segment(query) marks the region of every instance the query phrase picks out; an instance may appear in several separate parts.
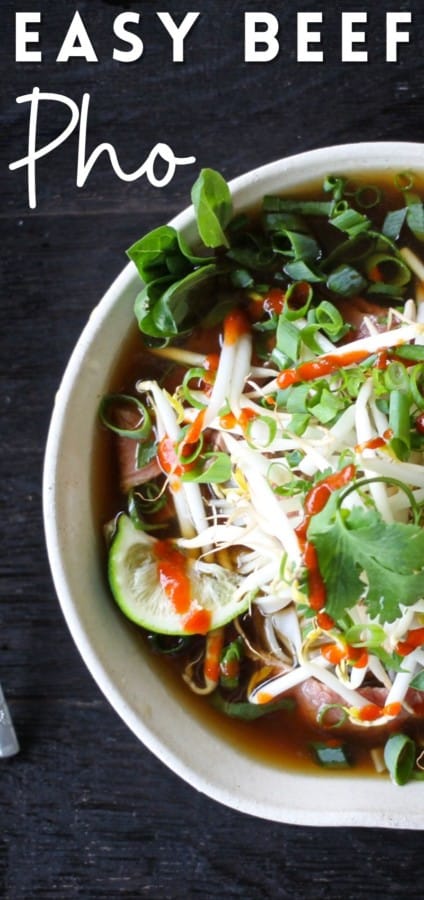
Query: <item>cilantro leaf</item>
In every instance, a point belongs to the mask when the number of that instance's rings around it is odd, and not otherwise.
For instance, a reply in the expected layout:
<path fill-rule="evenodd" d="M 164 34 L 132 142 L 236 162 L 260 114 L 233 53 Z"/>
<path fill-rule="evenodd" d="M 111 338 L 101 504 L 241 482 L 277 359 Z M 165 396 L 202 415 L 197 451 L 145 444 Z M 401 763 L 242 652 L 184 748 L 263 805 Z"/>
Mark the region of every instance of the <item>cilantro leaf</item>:
<path fill-rule="evenodd" d="M 424 596 L 424 530 L 413 524 L 385 523 L 375 509 L 353 508 L 349 511 L 339 509 L 339 492 L 335 492 L 322 511 L 312 517 L 308 530 L 308 538 L 317 550 L 320 571 L 325 584 L 327 595 L 326 610 L 335 620 L 344 614 L 345 609 L 352 608 L 363 596 L 370 615 L 383 622 L 393 622 L 400 616 L 400 604 L 407 606 L 411 605 Z"/>

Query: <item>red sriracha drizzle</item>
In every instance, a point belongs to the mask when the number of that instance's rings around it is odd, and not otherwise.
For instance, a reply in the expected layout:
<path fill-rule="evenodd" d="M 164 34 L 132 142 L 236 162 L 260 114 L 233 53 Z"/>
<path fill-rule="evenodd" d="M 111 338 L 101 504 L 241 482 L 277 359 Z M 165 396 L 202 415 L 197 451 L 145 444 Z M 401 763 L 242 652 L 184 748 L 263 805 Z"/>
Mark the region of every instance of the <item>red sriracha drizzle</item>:
<path fill-rule="evenodd" d="M 245 334 L 250 333 L 250 324 L 246 315 L 241 310 L 237 309 L 227 315 L 224 321 L 224 343 L 227 345 L 233 345 Z"/>
<path fill-rule="evenodd" d="M 161 587 L 177 613 L 181 616 L 185 630 L 189 633 L 205 634 L 209 631 L 211 623 L 211 613 L 207 610 L 198 608 L 193 600 L 191 582 L 187 570 L 187 559 L 169 540 L 158 540 L 153 547 L 157 561 L 157 570 Z"/>
<path fill-rule="evenodd" d="M 184 555 L 178 550 L 167 540 L 160 540 L 154 546 L 155 553 L 157 560 L 157 569 L 160 583 L 166 595 L 171 602 L 176 612 L 182 614 L 188 612 L 191 604 L 191 583 L 187 571 L 187 561 Z"/>
<path fill-rule="evenodd" d="M 187 430 L 184 440 L 184 445 L 189 445 L 196 444 L 200 438 L 201 433 L 203 429 L 205 416 L 205 411 L 204 409 L 199 412 L 194 420 Z"/>
<path fill-rule="evenodd" d="M 395 649 L 397 653 L 402 656 L 406 656 L 413 651 L 424 644 L 424 627 L 419 627 L 414 629 L 409 630 L 404 641 L 399 641 Z"/>
<path fill-rule="evenodd" d="M 330 374 L 342 368 L 361 362 L 371 355 L 366 351 L 357 350 L 348 352 L 344 354 L 330 354 L 301 364 L 296 368 L 284 369 L 277 377 L 277 384 L 280 389 L 285 389 L 300 382 L 310 381 Z"/>
<path fill-rule="evenodd" d="M 183 473 L 184 469 L 178 458 L 175 447 L 175 443 L 168 436 L 164 436 L 160 442 L 158 448 L 157 456 L 159 464 L 163 472 L 167 474 L 174 474 L 179 476 Z"/>
<path fill-rule="evenodd" d="M 283 310 L 285 299 L 285 294 L 280 288 L 271 288 L 268 292 L 262 299 L 263 310 L 270 315 L 275 314 L 279 315 Z"/>
<path fill-rule="evenodd" d="M 355 476 L 356 468 L 353 464 L 349 464 L 339 471 L 331 474 L 316 484 L 307 494 L 305 500 L 305 517 L 295 530 L 304 553 L 304 564 L 308 571 L 309 603 L 312 609 L 318 611 L 322 610 L 325 605 L 326 599 L 325 585 L 320 572 L 317 553 L 314 545 L 307 541 L 307 532 L 312 516 L 322 511 L 328 501 L 331 493 L 348 484 Z"/>
<path fill-rule="evenodd" d="M 183 443 L 180 446 L 180 457 L 177 455 L 175 442 L 171 440 L 168 436 L 164 436 L 158 445 L 157 458 L 162 471 L 166 474 L 174 475 L 178 477 L 193 468 L 193 463 L 184 463 L 184 455 L 189 456 L 192 445 L 196 443 L 200 435 L 201 427 L 199 422 L 199 429 L 197 434 L 197 427 L 195 437 L 193 428 L 193 435 L 187 441 L 188 433 Z"/>

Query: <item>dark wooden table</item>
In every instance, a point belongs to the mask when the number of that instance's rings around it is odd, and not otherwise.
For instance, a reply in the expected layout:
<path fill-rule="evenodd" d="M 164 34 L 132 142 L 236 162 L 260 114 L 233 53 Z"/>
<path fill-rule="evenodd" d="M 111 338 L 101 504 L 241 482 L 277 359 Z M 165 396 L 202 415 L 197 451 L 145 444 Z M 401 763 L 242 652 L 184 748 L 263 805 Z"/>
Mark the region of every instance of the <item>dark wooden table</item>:
<path fill-rule="evenodd" d="M 424 140 L 424 9 L 422 1 L 338 4 L 311 2 L 257 4 L 251 0 L 200 2 L 192 6 L 202 14 L 187 39 L 184 63 L 171 62 L 170 42 L 154 8 L 182 15 L 189 7 L 179 0 L 162 4 L 92 0 L 26 0 L 25 4 L 2 0 L 2 52 L 1 365 L 1 542 L 0 673 L 19 736 L 22 752 L 12 760 L 0 762 L 0 895 L 8 900 L 55 897 L 238 898 L 295 898 L 422 897 L 422 835 L 416 832 L 293 827 L 259 821 L 215 804 L 178 779 L 141 745 L 107 704 L 84 666 L 66 629 L 51 581 L 45 552 L 40 498 L 44 446 L 55 390 L 72 348 L 94 305 L 123 265 L 125 248 L 144 231 L 165 221 L 186 204 L 189 189 L 200 165 L 219 168 L 227 178 L 286 154 L 350 140 Z M 29 210 L 24 170 L 8 171 L 8 164 L 26 155 L 28 106 L 14 101 L 34 88 L 71 97 L 79 106 L 84 92 L 91 93 L 87 148 L 106 140 L 114 144 L 124 169 L 135 170 L 158 141 L 167 142 L 178 156 L 196 155 L 196 166 L 181 167 L 167 188 L 152 188 L 144 178 L 125 184 L 114 175 L 104 154 L 82 190 L 75 187 L 77 134 L 38 164 L 38 208 Z M 260 7 L 280 17 L 280 55 L 271 63 L 243 63 L 243 13 Z M 340 14 L 332 6 L 369 12 L 367 64 L 340 62 Z M 138 61 L 127 65 L 113 60 L 113 19 L 124 10 L 140 11 L 144 53 Z M 323 10 L 324 65 L 296 61 L 296 11 Z M 14 63 L 14 12 L 41 11 L 40 42 L 44 61 Z M 78 58 L 59 64 L 56 57 L 76 7 L 83 17 L 99 60 L 94 64 Z M 411 43 L 400 47 L 400 63 L 385 63 L 384 14 L 398 9 L 412 11 Z M 52 140 L 67 120 L 57 101 L 40 107 L 39 143 Z"/>

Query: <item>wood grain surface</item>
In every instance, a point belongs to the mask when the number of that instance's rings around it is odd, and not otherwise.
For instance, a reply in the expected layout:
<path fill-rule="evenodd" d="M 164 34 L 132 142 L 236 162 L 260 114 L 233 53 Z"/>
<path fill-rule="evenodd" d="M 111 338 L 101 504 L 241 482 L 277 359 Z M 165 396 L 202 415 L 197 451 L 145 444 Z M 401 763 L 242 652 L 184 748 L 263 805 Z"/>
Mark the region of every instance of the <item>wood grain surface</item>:
<path fill-rule="evenodd" d="M 1 344 L 1 538 L 0 675 L 22 746 L 19 756 L 0 763 L 0 896 L 6 898 L 147 898 L 157 900 L 215 897 L 260 900 L 264 898 L 421 898 L 422 833 L 357 829 L 315 829 L 274 824 L 241 815 L 202 796 L 171 773 L 136 740 L 100 694 L 70 638 L 55 595 L 46 558 L 41 509 L 41 478 L 45 440 L 56 388 L 74 344 L 91 311 L 125 261 L 124 249 L 145 231 L 168 220 L 187 203 L 189 189 L 199 166 L 213 166 L 229 178 L 276 158 L 311 148 L 354 140 L 424 140 L 424 8 L 422 0 L 329 4 L 322 1 L 259 4 L 250 0 L 150 3 L 52 0 L 2 1 L 0 15 L 2 23 L 1 258 L 0 340 Z M 28 210 L 24 171 L 8 172 L 9 163 L 25 155 L 29 111 L 15 100 L 36 85 L 43 91 L 64 93 L 79 103 L 84 92 L 90 92 L 89 148 L 107 139 L 115 145 L 124 169 L 136 169 L 157 141 L 168 142 L 179 156 L 196 155 L 196 166 L 180 168 L 168 188 L 154 189 L 143 179 L 128 185 L 116 179 L 105 156 L 100 159 L 83 189 L 75 188 L 76 135 L 38 166 L 38 209 Z M 243 63 L 243 12 L 266 9 L 280 17 L 281 53 L 273 63 Z M 340 63 L 340 9 L 368 10 L 368 64 Z M 142 59 L 128 66 L 112 61 L 114 17 L 127 8 L 141 13 L 140 32 L 146 45 Z M 324 11 L 323 42 L 326 58 L 324 65 L 296 62 L 296 11 Z M 14 62 L 14 12 L 41 10 L 43 64 Z M 61 65 L 54 61 L 75 8 L 82 14 L 100 60 L 96 65 L 77 58 Z M 170 43 L 154 12 L 159 8 L 180 16 L 192 7 L 202 14 L 187 42 L 185 63 L 171 63 Z M 411 46 L 401 48 L 399 64 L 385 63 L 384 11 L 412 10 Z M 51 141 L 63 121 L 57 110 L 40 115 L 39 141 Z"/>

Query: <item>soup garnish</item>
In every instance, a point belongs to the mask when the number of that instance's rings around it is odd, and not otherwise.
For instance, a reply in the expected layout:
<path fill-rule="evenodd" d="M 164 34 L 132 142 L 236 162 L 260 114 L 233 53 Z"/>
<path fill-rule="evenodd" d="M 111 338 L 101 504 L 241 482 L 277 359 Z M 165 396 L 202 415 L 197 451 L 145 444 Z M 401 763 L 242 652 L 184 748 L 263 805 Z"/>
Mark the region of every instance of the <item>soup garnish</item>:
<path fill-rule="evenodd" d="M 189 687 L 227 715 L 252 720 L 284 708 L 286 730 L 294 713 L 305 722 L 308 746 L 317 763 L 336 769 L 351 764 L 350 742 L 369 745 L 377 769 L 387 769 L 398 784 L 420 775 L 420 731 L 424 718 L 424 264 L 420 252 L 424 239 L 424 212 L 420 179 L 409 172 L 371 184 L 338 175 L 326 178 L 319 196 L 267 196 L 253 213 L 234 214 L 230 190 L 220 173 L 203 169 L 192 191 L 199 237 L 195 249 L 171 226 L 156 228 L 127 251 L 145 283 L 134 305 L 146 359 L 135 383 L 104 398 L 100 411 L 102 422 L 115 432 L 122 498 L 119 513 L 108 526 L 110 587 L 122 611 L 145 631 L 153 650 L 177 659 Z"/>

